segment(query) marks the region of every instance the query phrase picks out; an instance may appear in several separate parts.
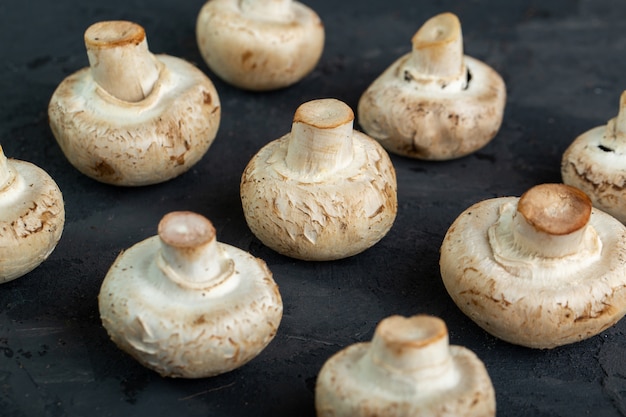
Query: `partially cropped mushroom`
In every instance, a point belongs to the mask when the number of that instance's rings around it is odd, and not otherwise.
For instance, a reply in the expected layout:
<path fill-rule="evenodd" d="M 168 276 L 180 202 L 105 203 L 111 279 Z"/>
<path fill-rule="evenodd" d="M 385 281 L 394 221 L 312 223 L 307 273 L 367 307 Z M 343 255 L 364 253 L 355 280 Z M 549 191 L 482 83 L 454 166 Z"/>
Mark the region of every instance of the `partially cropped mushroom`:
<path fill-rule="evenodd" d="M 318 15 L 310 8 L 294 0 L 209 0 L 200 10 L 196 25 L 196 35 L 199 49 L 207 65 L 214 73 L 227 82 L 239 88 L 256 91 L 273 90 L 289 86 L 301 80 L 313 70 L 320 58 L 323 50 L 325 34 L 323 25 Z"/>
<path fill-rule="evenodd" d="M 626 223 L 626 90 L 621 96 L 619 112 L 617 116 L 609 120 L 607 124 L 593 128 L 576 138 L 563 154 L 561 169 L 563 182 L 581 189 L 591 198 L 593 205 L 612 215 L 623 223 Z"/>
<path fill-rule="evenodd" d="M 394 168 L 386 152 L 376 141 L 353 129 L 354 114 L 349 106 L 337 99 L 319 99 L 302 104 L 295 112 L 291 132 L 265 145 L 249 162 L 243 173 L 241 181 L 241 200 L 246 221 L 253 233 L 267 246 L 284 255 L 305 260 L 333 260 L 355 255 L 372 246 L 385 236 L 394 222 L 397 210 L 396 179 Z"/>
<path fill-rule="evenodd" d="M 506 99 L 506 90 L 504 82 L 498 73 L 486 64 L 474 58 L 464 55 L 461 25 L 456 15 L 449 13 L 444 13 L 431 18 L 417 31 L 412 40 L 412 51 L 398 59 L 369 86 L 361 97 L 358 106 L 358 121 L 366 133 L 379 141 L 388 151 L 413 158 L 429 160 L 449 160 L 467 155 L 481 148 L 494 138 L 501 125 Z"/>
<path fill-rule="evenodd" d="M 211 81 L 197 68 L 184 60 L 164 54 L 154 55 L 149 51 L 144 29 L 140 25 L 125 21 L 107 21 L 94 24 L 86 30 L 84 38 L 90 65 L 63 80 L 52 95 L 48 110 L 51 129 L 65 155 L 73 166 L 86 175 L 101 182 L 125 186 L 139 186 L 163 182 L 184 173 L 202 158 L 215 138 L 219 126 L 221 111 L 219 97 Z"/>
<path fill-rule="evenodd" d="M 121 253 L 105 277 L 98 298 L 102 323 L 113 341 L 142 364 L 166 377 L 202 378 L 230 371 L 243 365 L 258 355 L 274 337 L 282 317 L 282 299 L 271 273 L 263 261 L 238 248 L 217 241 L 215 229 L 210 221 L 196 212 L 169 212 L 159 223 L 157 236 L 150 237 Z"/>
<path fill-rule="evenodd" d="M 325 362 L 318 376 L 315 393 L 315 404 L 318 417 L 372 417 L 376 416 L 395 417 L 432 416 L 485 417 L 495 416 L 495 393 L 491 380 L 483 363 L 472 351 L 460 346 L 450 346 L 447 328 L 443 320 L 432 316 L 418 315 L 412 317 L 392 316 L 383 320 L 378 324 L 371 342 L 354 344 L 340 351 Z"/>
<path fill-rule="evenodd" d="M 531 188 L 520 197 L 504 197 L 489 199 L 475 204 L 462 213 L 450 227 L 442 243 L 440 265 L 443 282 L 451 297 L 461 310 L 487 332 L 508 342 L 533 348 L 552 348 L 586 339 L 599 333 L 616 323 L 626 312 L 626 227 L 610 215 L 592 207 L 590 199 L 579 189 L 563 184 L 543 184 Z"/>
<path fill-rule="evenodd" d="M 29 162 L 13 159 L 7 159 L 0 146 L 0 284 L 21 277 L 34 269 L 49 257 L 60 239 L 64 227 L 65 213 L 62 193 L 53 179 L 41 168 Z"/>

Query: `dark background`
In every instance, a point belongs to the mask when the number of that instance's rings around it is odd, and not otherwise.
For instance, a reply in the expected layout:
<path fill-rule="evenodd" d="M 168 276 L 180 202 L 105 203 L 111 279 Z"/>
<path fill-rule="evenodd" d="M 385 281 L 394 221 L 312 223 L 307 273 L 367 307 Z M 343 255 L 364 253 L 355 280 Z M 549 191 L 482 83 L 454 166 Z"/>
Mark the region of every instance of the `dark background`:
<path fill-rule="evenodd" d="M 1 0 L 0 5 L 0 141 L 7 156 L 30 161 L 45 169 L 57 182 L 64 194 L 67 219 L 62 239 L 48 260 L 28 275 L 0 286 L 0 416 L 314 416 L 314 381 L 325 359 L 349 344 L 369 340 L 377 323 L 388 315 L 426 313 L 442 317 L 448 324 L 451 342 L 469 347 L 484 361 L 495 386 L 499 416 L 626 416 L 626 320 L 590 340 L 548 351 L 533 350 L 508 344 L 486 334 L 456 308 L 441 283 L 438 267 L 439 248 L 445 232 L 457 215 L 474 202 L 487 198 L 520 194 L 535 184 L 560 181 L 559 164 L 563 150 L 579 134 L 616 116 L 620 94 L 626 87 L 626 2 L 611 0 L 464 0 L 308 1 L 325 23 L 327 39 L 323 56 L 314 72 L 299 84 L 277 92 L 247 93 L 226 85 L 209 72 L 195 45 L 195 18 L 204 1 L 126 0 Z M 260 244 L 245 225 L 238 193 L 240 175 L 249 159 L 261 146 L 289 131 L 296 106 L 322 96 L 341 99 L 355 109 L 361 93 L 392 61 L 410 50 L 410 39 L 425 20 L 442 11 L 452 11 L 461 18 L 466 53 L 484 61 L 500 72 L 508 86 L 508 102 L 501 131 L 489 145 L 469 157 L 447 162 L 425 162 L 392 156 L 397 172 L 399 208 L 396 223 L 388 235 L 373 248 L 349 259 L 323 263 L 297 261 L 279 255 Z M 261 355 L 242 368 L 221 376 L 197 380 L 166 379 L 144 368 L 114 346 L 100 324 L 96 297 L 103 277 L 120 251 L 155 233 L 160 217 L 172 210 L 194 210 L 213 220 L 220 240 L 249 251 L 267 262 L 281 288 L 285 314 L 276 338 Z M 82 33 L 92 22 L 110 19 L 128 19 L 145 26 L 151 51 L 185 58 L 206 71 L 216 85 L 222 104 L 222 122 L 216 140 L 204 158 L 187 173 L 167 183 L 140 188 L 119 188 L 92 181 L 69 165 L 48 128 L 47 102 L 61 79 L 87 65 Z"/>

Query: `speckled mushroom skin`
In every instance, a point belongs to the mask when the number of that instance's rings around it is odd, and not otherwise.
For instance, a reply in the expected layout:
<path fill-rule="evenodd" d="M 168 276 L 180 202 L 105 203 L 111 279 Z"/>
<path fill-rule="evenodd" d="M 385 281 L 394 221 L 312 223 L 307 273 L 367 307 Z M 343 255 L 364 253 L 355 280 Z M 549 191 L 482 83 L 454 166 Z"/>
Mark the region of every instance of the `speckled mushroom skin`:
<path fill-rule="evenodd" d="M 9 170 L 14 174 L 11 179 L 0 191 L 0 284 L 22 276 L 29 272 L 46 260 L 56 246 L 61 237 L 65 220 L 65 212 L 62 194 L 56 183 L 44 170 L 29 162 L 12 159 L 8 159 Z"/>
<path fill-rule="evenodd" d="M 428 160 L 447 160 L 465 156 L 481 148 L 494 138 L 501 125 L 506 99 L 506 90 L 504 82 L 498 73 L 483 62 L 468 56 L 464 57 L 468 80 L 467 88 L 460 90 L 443 86 L 438 89 L 423 89 L 404 67 L 409 65 L 410 53 L 398 59 L 374 81 L 362 95 L 358 104 L 358 121 L 365 132 L 377 140 L 390 152 L 414 158 Z"/>
<path fill-rule="evenodd" d="M 58 86 L 51 99 L 48 110 L 51 129 L 69 162 L 85 175 L 102 182 L 121 186 L 141 186 L 165 181 L 183 173 L 200 160 L 214 140 L 219 126 L 221 109 L 218 95 L 212 82 L 197 68 L 182 59 L 165 55 L 155 55 L 161 66 L 159 78 L 150 94 L 143 100 L 133 103 L 117 99 L 98 86 L 92 78 L 90 68 L 83 69 L 69 76 Z"/>
<path fill-rule="evenodd" d="M 261 18 L 250 17 L 241 11 L 240 0 L 209 0 L 200 10 L 196 25 L 196 36 L 199 49 L 209 68 L 225 81 L 240 88 L 256 91 L 264 91 L 287 87 L 299 81 L 312 71 L 319 60 L 323 50 L 325 36 L 324 27 L 319 17 L 313 10 L 301 3 L 295 1 L 291 2 L 293 17 L 285 21 L 275 20 L 268 16 Z"/>
<path fill-rule="evenodd" d="M 190 378 L 202 378 L 227 372 L 243 365 L 258 355 L 274 337 L 282 317 L 282 301 L 272 275 L 263 261 L 239 249 L 223 243 L 216 242 L 235 263 L 235 272 L 231 277 L 214 287 L 204 290 L 189 291 L 165 277 L 154 262 L 154 256 L 160 248 L 159 237 L 146 239 L 119 255 L 103 282 L 98 299 L 102 322 L 112 340 L 123 350 L 131 355 L 142 364 L 164 376 Z"/>
<path fill-rule="evenodd" d="M 578 188 L 585 192 L 592 201 L 593 205 L 612 215 L 623 223 L 626 223 L 626 167 L 625 156 L 621 149 L 612 149 L 601 144 L 607 132 L 607 126 L 603 125 L 590 130 L 581 135 L 567 148 L 562 157 L 561 170 L 563 182 Z"/>
<path fill-rule="evenodd" d="M 442 244 L 440 265 L 443 282 L 449 294 L 460 309 L 481 327 L 491 334 L 508 342 L 534 348 L 550 348 L 579 341 L 596 335 L 614 324 L 623 317 L 626 311 L 626 229 L 618 220 L 599 210 L 593 209 L 589 223 L 598 235 L 600 246 L 587 253 L 583 251 L 557 259 L 544 259 L 529 257 L 527 261 L 506 263 L 497 260 L 487 232 L 503 216 L 510 216 L 519 199 L 513 196 L 481 201 L 466 210 L 451 224 Z"/>
<path fill-rule="evenodd" d="M 305 260 L 333 260 L 355 255 L 372 246 L 385 236 L 394 222 L 397 210 L 396 175 L 388 155 L 377 142 L 360 132 L 353 130 L 353 137 L 355 154 L 351 164 L 335 173 L 329 178 L 308 181 L 290 172 L 284 161 L 287 153 L 289 134 L 269 143 L 252 158 L 243 173 L 241 183 L 241 199 L 247 223 L 254 234 L 266 245 L 284 255 Z"/>

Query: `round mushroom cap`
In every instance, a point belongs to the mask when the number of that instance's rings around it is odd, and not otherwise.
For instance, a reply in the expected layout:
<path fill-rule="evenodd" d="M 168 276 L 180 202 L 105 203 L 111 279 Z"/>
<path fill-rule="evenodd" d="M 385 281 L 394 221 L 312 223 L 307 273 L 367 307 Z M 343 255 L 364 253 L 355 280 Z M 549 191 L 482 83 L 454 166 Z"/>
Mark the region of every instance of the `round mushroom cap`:
<path fill-rule="evenodd" d="M 583 190 L 591 199 L 594 206 L 610 214 L 623 223 L 626 223 L 626 155 L 623 150 L 616 147 L 604 146 L 603 141 L 607 133 L 607 126 L 603 125 L 592 129 L 582 134 L 573 141 L 563 154 L 561 166 L 561 171 L 563 182 Z"/>
<path fill-rule="evenodd" d="M 70 163 L 82 173 L 100 182 L 123 186 L 141 186 L 167 181 L 187 171 L 202 158 L 216 137 L 221 115 L 220 100 L 213 84 L 202 71 L 184 60 L 166 55 L 153 55 L 145 50 L 145 61 L 149 61 L 155 69 L 155 81 L 145 97 L 135 102 L 118 98 L 93 79 L 98 76 L 112 83 L 121 79 L 115 77 L 116 67 L 103 75 L 96 70 L 97 59 L 88 67 L 78 71 L 63 80 L 52 95 L 48 108 L 51 129 L 59 145 Z M 95 49 L 107 51 L 98 41 L 92 40 Z M 115 44 L 109 33 L 109 42 Z M 114 25 L 127 22 L 110 22 Z M 131 38 L 138 36 L 134 31 Z"/>
<path fill-rule="evenodd" d="M 472 416 L 495 417 L 495 392 L 484 364 L 472 351 L 460 346 L 449 346 L 447 329 L 443 321 L 435 317 L 419 315 L 408 318 L 397 316 L 388 317 L 379 323 L 371 342 L 354 344 L 338 352 L 326 361 L 318 375 L 315 393 L 315 404 L 318 417 L 371 417 L 376 416 L 395 417 L 418 416 Z"/>
<path fill-rule="evenodd" d="M 461 29 L 456 16 L 446 13 L 432 18 L 415 34 L 413 51 L 399 58 L 377 78 L 372 83 L 361 96 L 357 110 L 359 123 L 366 133 L 381 143 L 389 152 L 413 158 L 427 160 L 448 160 L 463 157 L 483 147 L 495 137 L 501 126 L 506 100 L 506 89 L 504 81 L 494 69 L 477 59 L 463 55 Z M 428 60 L 435 60 L 433 73 L 423 73 L 431 68 Z M 451 78 L 450 72 L 461 74 Z"/>
<path fill-rule="evenodd" d="M 353 114 L 350 108 L 337 100 L 327 99 L 304 103 L 294 117 L 294 126 L 291 132 L 267 144 L 252 157 L 242 175 L 240 190 L 242 205 L 247 224 L 256 237 L 265 245 L 282 254 L 299 259 L 320 261 L 345 258 L 359 253 L 371 247 L 386 235 L 393 224 L 397 211 L 397 189 L 395 171 L 387 153 L 377 142 L 362 133 L 352 129 Z M 319 137 L 312 139 L 299 141 L 302 148 L 301 170 L 293 168 L 293 143 L 307 132 L 320 130 Z M 337 150 L 328 151 L 334 145 L 322 141 L 333 137 L 337 137 Z"/>
<path fill-rule="evenodd" d="M 486 200 L 475 204 L 463 212 L 450 226 L 442 243 L 440 265 L 443 282 L 450 296 L 461 310 L 487 332 L 508 342 L 533 348 L 552 348 L 592 337 L 616 323 L 626 312 L 626 227 L 607 213 L 591 208 L 591 201 L 581 191 L 563 184 L 543 184 L 528 191 L 522 198 L 535 201 L 525 201 L 516 197 L 503 197 Z"/>
<path fill-rule="evenodd" d="M 212 0 L 205 3 L 199 13 L 196 25 L 196 36 L 200 52 L 208 67 L 220 78 L 239 88 L 256 91 L 265 91 L 287 87 L 301 80 L 313 70 L 320 58 L 323 50 L 325 35 L 323 25 L 318 15 L 310 8 L 297 1 L 272 1 L 281 4 L 281 11 L 263 11 L 261 5 L 266 2 L 257 1 L 259 10 L 247 10 L 244 6 L 251 2 L 242 2 L 238 0 Z"/>
<path fill-rule="evenodd" d="M 0 157 L 6 161 L 8 169 L 7 182 L 0 186 L 0 284 L 24 276 L 45 261 L 55 248 L 61 237 L 65 220 L 65 212 L 62 194 L 57 184 L 44 170 L 29 162 L 13 159 L 5 159 L 0 147 Z"/>
<path fill-rule="evenodd" d="M 183 212 L 184 220 L 177 212 L 175 218 L 164 218 L 159 228 L 159 235 L 146 239 L 120 254 L 105 277 L 98 298 L 102 324 L 117 346 L 132 356 L 143 365 L 166 377 L 201 378 L 216 375 L 236 369 L 254 358 L 273 340 L 282 317 L 282 298 L 265 262 L 235 247 L 215 241 L 215 230 L 209 221 L 194 213 Z M 206 280 L 190 281 L 187 275 L 201 278 L 208 275 Z"/>

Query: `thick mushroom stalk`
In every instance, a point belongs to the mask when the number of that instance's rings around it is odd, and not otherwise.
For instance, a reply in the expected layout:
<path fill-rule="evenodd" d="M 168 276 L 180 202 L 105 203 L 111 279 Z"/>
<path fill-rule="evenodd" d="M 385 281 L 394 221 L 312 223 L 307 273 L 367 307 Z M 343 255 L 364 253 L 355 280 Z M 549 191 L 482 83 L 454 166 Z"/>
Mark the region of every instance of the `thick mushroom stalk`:
<path fill-rule="evenodd" d="M 377 415 L 392 417 L 419 415 L 495 416 L 495 393 L 488 374 L 483 364 L 471 351 L 459 346 L 450 346 L 446 325 L 441 319 L 431 316 L 419 315 L 411 317 L 392 316 L 382 320 L 376 328 L 372 341 L 353 345 L 337 353 L 324 364 L 318 376 L 315 400 L 318 417 L 367 417 Z"/>
<path fill-rule="evenodd" d="M 290 140 L 285 162 L 288 167 L 304 176 L 316 175 L 328 176 L 345 167 L 353 160 L 353 147 L 352 138 L 354 114 L 351 108 L 341 101 L 333 99 L 311 101 L 303 104 L 296 110 L 293 121 Z"/>
<path fill-rule="evenodd" d="M 413 49 L 410 55 L 410 66 L 407 66 L 407 71 L 417 80 L 429 81 L 434 80 L 439 81 L 438 88 L 449 87 L 455 82 L 462 84 L 455 88 L 464 87 L 467 80 L 466 69 L 463 50 L 463 41 L 460 21 L 457 16 L 451 13 L 443 13 L 430 19 L 417 31 L 412 40 Z"/>
<path fill-rule="evenodd" d="M 126 21 L 107 21 L 95 23 L 86 30 L 84 37 L 88 58 L 94 81 L 110 94 L 118 99 L 130 102 L 139 102 L 149 95 L 158 79 L 160 66 L 155 58 L 149 51 L 145 31 L 140 25 Z"/>
<path fill-rule="evenodd" d="M 552 348 L 585 339 L 597 334 L 614 324 L 626 314 L 626 227 L 606 213 L 592 208 L 590 200 L 582 191 L 564 184 L 541 184 L 530 189 L 519 198 L 511 197 L 494 198 L 477 203 L 463 212 L 449 228 L 441 247 L 440 265 L 443 282 L 449 294 L 460 309 L 486 331 L 508 342 L 534 348 Z"/>
<path fill-rule="evenodd" d="M 98 298 L 101 320 L 111 339 L 121 348 L 147 367 L 169 377 L 202 378 L 230 371 L 243 365 L 258 355 L 273 340 L 282 317 L 282 299 L 271 273 L 264 262 L 244 251 L 216 240 L 215 229 L 210 221 L 199 214 L 184 211 L 166 214 L 159 224 L 158 234 L 134 245 L 119 255 L 103 281 Z"/>
<path fill-rule="evenodd" d="M 620 106 L 617 116 L 609 120 L 607 124 L 590 129 L 577 137 L 564 152 L 561 164 L 561 171 L 563 182 L 578 188 L 585 192 L 591 199 L 593 206 L 607 212 L 622 222 L 626 224 L 626 90 L 620 97 Z"/>
<path fill-rule="evenodd" d="M 419 159 L 432 160 L 446 160 L 463 157 L 481 148 L 494 138 L 501 126 L 506 99 L 506 90 L 504 82 L 498 73 L 488 65 L 474 58 L 464 55 L 461 25 L 457 16 L 451 13 L 443 13 L 429 19 L 412 37 L 412 50 L 400 57 L 372 82 L 360 98 L 357 111 L 359 122 L 365 132 L 377 140 L 390 152 Z"/>
<path fill-rule="evenodd" d="M 200 52 L 207 65 L 215 74 L 228 83 L 240 88 L 255 91 L 266 91 L 287 87 L 299 81 L 309 74 L 317 64 L 322 54 L 325 37 L 324 26 L 316 12 L 300 2 L 292 0 L 209 0 L 201 9 L 198 15 L 196 25 L 196 38 Z"/>
<path fill-rule="evenodd" d="M 158 227 L 158 234 L 161 241 L 161 256 L 157 258 L 157 263 L 164 274 L 179 285 L 191 289 L 206 289 L 219 285 L 234 273 L 234 263 L 217 244 L 215 229 L 210 221 L 203 216 L 190 212 L 172 212 L 163 217 Z"/>
<path fill-rule="evenodd" d="M 330 260 L 344 258 L 361 252 L 378 242 L 391 228 L 397 211 L 396 178 L 392 163 L 384 149 L 372 139 L 353 129 L 354 114 L 346 104 L 336 99 L 320 99 L 305 103 L 296 110 L 290 132 L 266 145 L 252 157 L 242 175 L 240 190 L 242 205 L 247 224 L 255 235 L 267 246 L 285 255 L 305 260 Z"/>
<path fill-rule="evenodd" d="M 65 220 L 65 211 L 62 193 L 56 183 L 44 170 L 29 162 L 7 158 L 0 145 L 0 284 L 16 279 L 28 273 L 46 260 L 55 248 L 61 237 Z"/>

